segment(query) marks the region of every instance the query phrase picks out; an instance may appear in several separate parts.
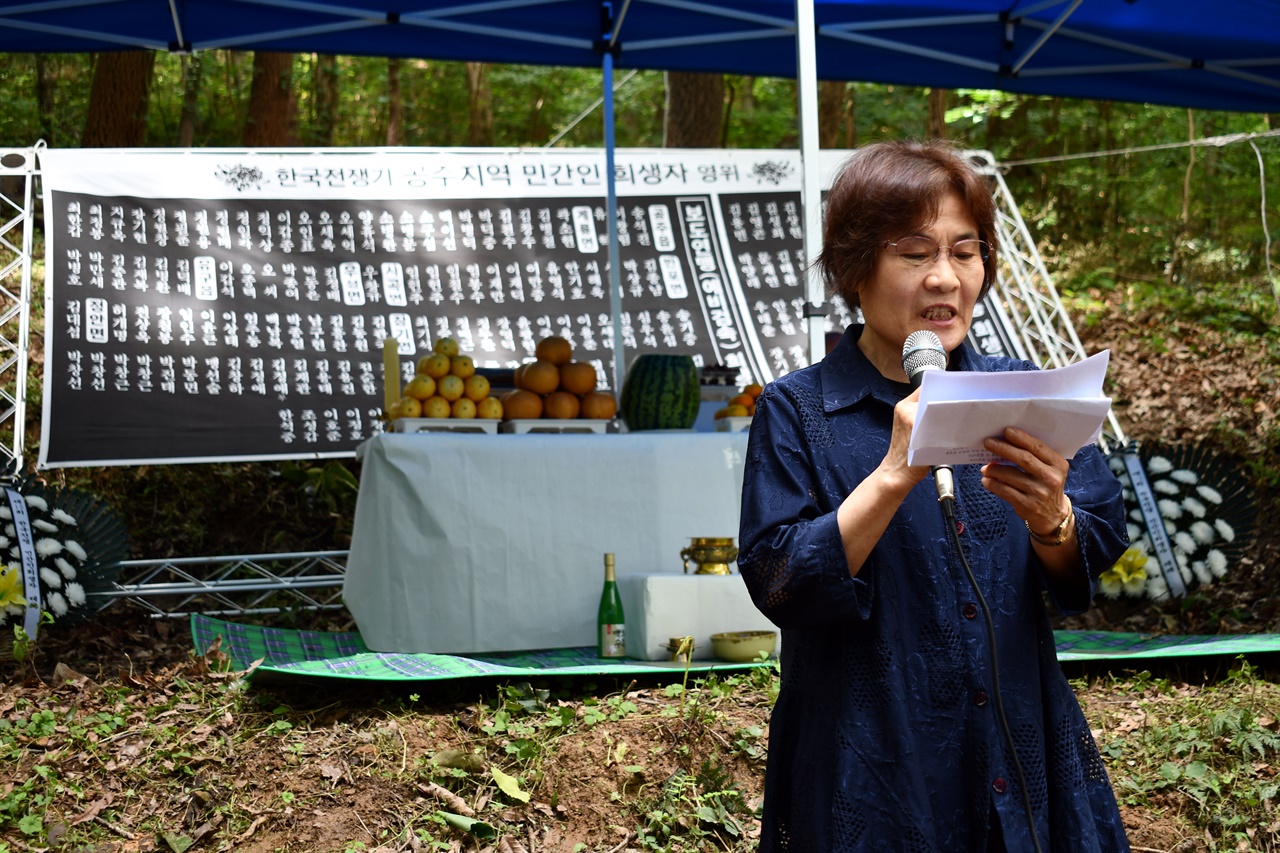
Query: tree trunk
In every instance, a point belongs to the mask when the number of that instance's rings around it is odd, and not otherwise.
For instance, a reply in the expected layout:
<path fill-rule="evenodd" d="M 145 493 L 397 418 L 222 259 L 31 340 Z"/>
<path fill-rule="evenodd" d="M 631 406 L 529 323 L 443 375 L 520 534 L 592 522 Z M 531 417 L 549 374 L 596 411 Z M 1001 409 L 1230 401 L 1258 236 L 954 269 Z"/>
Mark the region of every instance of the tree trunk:
<path fill-rule="evenodd" d="M 1182 205 L 1178 225 L 1171 243 L 1170 261 L 1166 270 L 1166 284 L 1171 286 L 1178 280 L 1181 263 L 1181 247 L 1188 224 L 1191 192 L 1191 182 L 1196 160 L 1196 148 L 1192 144 L 1188 150 L 1188 161 L 1184 176 L 1182 191 Z M 1187 108 L 1187 115 L 1189 140 L 1194 141 L 1196 136 L 1193 109 Z"/>
<path fill-rule="evenodd" d="M 333 147 L 339 98 L 337 61 L 336 56 L 329 54 L 317 54 L 313 77 L 314 99 L 314 114 L 311 135 L 314 144 L 321 147 Z"/>
<path fill-rule="evenodd" d="M 254 68 L 250 94 L 248 113 L 244 126 L 243 143 L 246 147 L 274 147 L 297 145 L 297 109 L 292 84 L 292 54 L 259 51 L 254 54 Z"/>
<path fill-rule="evenodd" d="M 856 88 L 850 85 L 847 89 L 847 96 L 844 107 L 845 119 L 845 148 L 852 149 L 857 146 L 857 133 Z"/>
<path fill-rule="evenodd" d="M 81 142 L 82 147 L 141 147 L 146 137 L 146 121 L 155 55 L 153 51 L 124 51 L 99 54 L 96 59 L 84 132 Z"/>
<path fill-rule="evenodd" d="M 485 63 L 475 62 L 466 62 L 466 69 L 469 107 L 469 121 L 468 144 L 474 146 L 489 146 L 493 144 L 494 135 L 491 93 L 487 81 L 487 67 Z"/>
<path fill-rule="evenodd" d="M 179 129 L 179 147 L 191 147 L 194 142 L 199 116 L 198 100 L 203 81 L 204 54 L 194 53 L 182 59 L 183 96 Z"/>
<path fill-rule="evenodd" d="M 847 84 L 843 81 L 820 81 L 818 85 L 818 125 L 819 147 L 828 149 L 838 147 L 841 143 L 841 123 L 844 116 Z"/>
<path fill-rule="evenodd" d="M 947 109 L 949 90 L 934 87 L 930 89 L 928 95 L 928 109 L 926 134 L 928 138 L 937 139 L 943 139 L 947 138 L 947 132 L 945 116 Z"/>
<path fill-rule="evenodd" d="M 724 90 L 723 75 L 685 72 L 667 72 L 668 99 L 666 145 L 673 148 L 709 148 L 718 146 L 721 142 Z"/>
<path fill-rule="evenodd" d="M 386 146 L 398 146 L 403 144 L 403 104 L 400 80 L 400 66 L 401 60 L 397 58 L 388 58 L 388 82 L 387 86 L 388 114 L 386 137 Z"/>
<path fill-rule="evenodd" d="M 36 54 L 36 97 L 39 114 L 40 128 L 40 137 L 51 147 L 57 147 L 61 140 L 55 138 L 56 130 L 54 119 L 54 101 L 56 89 L 56 80 L 49 58 L 44 54 Z"/>

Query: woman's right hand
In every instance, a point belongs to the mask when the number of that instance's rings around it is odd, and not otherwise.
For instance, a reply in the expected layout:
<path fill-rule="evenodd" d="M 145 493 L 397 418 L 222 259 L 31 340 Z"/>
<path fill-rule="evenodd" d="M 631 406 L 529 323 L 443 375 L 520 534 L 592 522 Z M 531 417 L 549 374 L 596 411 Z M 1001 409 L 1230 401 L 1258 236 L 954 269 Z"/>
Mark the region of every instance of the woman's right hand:
<path fill-rule="evenodd" d="M 845 549 L 850 575 L 856 577 L 869 554 L 881 537 L 906 496 L 929 472 L 929 466 L 910 466 L 907 462 L 907 452 L 917 410 L 919 394 L 918 389 L 895 406 L 889 449 L 875 472 L 858 484 L 837 510 L 837 521 Z"/>
<path fill-rule="evenodd" d="M 929 466 L 909 466 L 908 461 L 908 449 L 918 407 L 920 389 L 916 388 L 912 394 L 900 401 L 895 407 L 890 446 L 880 466 L 881 474 L 903 483 L 904 493 L 929 474 Z"/>

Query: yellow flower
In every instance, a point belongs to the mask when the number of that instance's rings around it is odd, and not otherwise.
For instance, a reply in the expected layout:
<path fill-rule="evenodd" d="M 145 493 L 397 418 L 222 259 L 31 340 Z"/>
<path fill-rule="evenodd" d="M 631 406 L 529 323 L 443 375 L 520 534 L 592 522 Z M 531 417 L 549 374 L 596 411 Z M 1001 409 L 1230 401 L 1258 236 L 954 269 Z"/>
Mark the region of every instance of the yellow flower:
<path fill-rule="evenodd" d="M 24 588 L 20 573 L 16 567 L 11 566 L 5 568 L 0 574 L 0 608 L 12 605 L 27 606 L 27 601 L 23 594 Z"/>

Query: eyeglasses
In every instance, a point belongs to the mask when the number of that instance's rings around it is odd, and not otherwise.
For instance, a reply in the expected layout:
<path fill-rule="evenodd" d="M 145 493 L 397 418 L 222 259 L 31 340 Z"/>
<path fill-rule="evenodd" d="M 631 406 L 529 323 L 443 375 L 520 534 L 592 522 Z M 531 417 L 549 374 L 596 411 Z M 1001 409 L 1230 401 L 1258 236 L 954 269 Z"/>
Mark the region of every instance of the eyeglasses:
<path fill-rule="evenodd" d="M 989 258 L 991 245 L 979 239 L 969 239 L 961 240 L 949 247 L 941 246 L 931 238 L 920 236 L 910 236 L 897 241 L 886 241 L 884 245 L 892 250 L 894 254 L 912 266 L 922 266 L 937 262 L 943 251 L 947 252 L 952 263 L 960 268 L 969 269 L 979 267 Z"/>

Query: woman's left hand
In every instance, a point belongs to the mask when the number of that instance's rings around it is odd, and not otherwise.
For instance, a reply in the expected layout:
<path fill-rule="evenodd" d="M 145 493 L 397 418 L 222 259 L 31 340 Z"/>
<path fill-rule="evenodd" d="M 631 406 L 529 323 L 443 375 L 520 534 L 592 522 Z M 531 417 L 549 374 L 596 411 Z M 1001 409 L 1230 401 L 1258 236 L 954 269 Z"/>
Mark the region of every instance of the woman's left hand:
<path fill-rule="evenodd" d="M 984 443 L 986 449 L 1007 462 L 992 462 L 982 466 L 982 485 L 990 492 L 1008 502 L 1032 530 L 1047 533 L 1057 528 L 1070 511 L 1070 503 L 1064 492 L 1069 466 L 1069 461 L 1034 436 L 1022 430 L 1011 427 L 1006 429 L 1003 438 L 988 438 Z"/>

